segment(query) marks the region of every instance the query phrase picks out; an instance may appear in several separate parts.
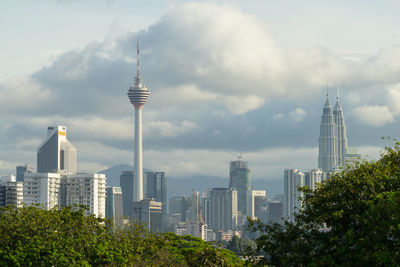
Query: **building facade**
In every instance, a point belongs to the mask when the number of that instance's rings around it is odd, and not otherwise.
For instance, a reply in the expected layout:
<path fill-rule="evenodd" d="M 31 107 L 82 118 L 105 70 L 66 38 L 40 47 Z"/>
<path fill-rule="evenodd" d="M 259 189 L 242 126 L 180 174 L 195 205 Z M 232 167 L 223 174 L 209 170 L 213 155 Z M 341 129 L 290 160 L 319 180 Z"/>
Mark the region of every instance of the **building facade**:
<path fill-rule="evenodd" d="M 107 188 L 106 186 L 106 197 L 105 214 L 106 218 L 114 220 L 113 221 L 114 225 L 122 225 L 123 221 L 123 203 L 122 192 L 121 187 L 108 186 Z"/>
<path fill-rule="evenodd" d="M 303 193 L 298 190 L 298 187 L 301 187 L 305 185 L 305 175 L 301 172 L 296 169 L 285 169 L 284 172 L 284 215 L 287 220 L 293 222 L 295 213 L 299 211 L 302 206 L 302 202 L 300 198 L 303 197 Z"/>
<path fill-rule="evenodd" d="M 216 232 L 221 230 L 224 231 L 233 230 L 237 228 L 238 221 L 237 200 L 237 190 L 234 188 L 213 188 L 211 191 L 211 224 L 209 227 L 213 229 Z"/>
<path fill-rule="evenodd" d="M 67 140 L 67 130 L 65 126 L 49 126 L 47 133 L 47 137 L 42 143 L 39 147 L 37 151 L 37 173 L 56 173 L 62 170 L 68 173 L 77 173 L 77 151 L 75 147 Z"/>
<path fill-rule="evenodd" d="M 163 203 L 147 199 L 132 202 L 131 209 L 132 209 L 131 214 L 132 214 L 131 219 L 134 223 L 139 223 L 145 225 L 146 228 L 154 232 L 160 232 L 162 229 L 162 204 Z"/>
<path fill-rule="evenodd" d="M 134 179 L 134 175 L 133 171 L 123 171 L 120 177 L 120 186 L 122 191 L 123 203 L 123 216 L 128 218 L 132 215 L 130 213 L 131 211 L 131 204 L 133 201 L 133 196 L 134 192 L 133 189 Z"/>

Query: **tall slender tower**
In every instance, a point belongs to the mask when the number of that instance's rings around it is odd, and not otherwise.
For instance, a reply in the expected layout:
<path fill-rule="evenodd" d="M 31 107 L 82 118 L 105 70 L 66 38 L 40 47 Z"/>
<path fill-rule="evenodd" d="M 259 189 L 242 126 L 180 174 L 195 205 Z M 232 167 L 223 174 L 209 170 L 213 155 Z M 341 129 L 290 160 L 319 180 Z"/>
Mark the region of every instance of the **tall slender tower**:
<path fill-rule="evenodd" d="M 330 103 L 327 94 L 327 99 L 324 106 L 321 121 L 320 129 L 319 146 L 318 167 L 324 171 L 332 171 L 337 165 L 337 129 L 333 114 L 332 107 Z"/>
<path fill-rule="evenodd" d="M 143 200 L 143 177 L 142 154 L 142 106 L 146 103 L 149 96 L 149 93 L 145 85 L 142 84 L 142 79 L 140 75 L 140 45 L 138 39 L 137 48 L 137 74 L 135 78 L 135 85 L 130 87 L 127 94 L 129 98 L 135 109 L 135 139 L 134 162 L 134 166 L 133 201 L 138 201 Z"/>
<path fill-rule="evenodd" d="M 342 107 L 339 101 L 339 92 L 337 95 L 337 99 L 333 112 L 334 117 L 336 126 L 337 128 L 337 166 L 340 167 L 345 165 L 344 158 L 348 144 L 346 129 L 343 112 Z"/>

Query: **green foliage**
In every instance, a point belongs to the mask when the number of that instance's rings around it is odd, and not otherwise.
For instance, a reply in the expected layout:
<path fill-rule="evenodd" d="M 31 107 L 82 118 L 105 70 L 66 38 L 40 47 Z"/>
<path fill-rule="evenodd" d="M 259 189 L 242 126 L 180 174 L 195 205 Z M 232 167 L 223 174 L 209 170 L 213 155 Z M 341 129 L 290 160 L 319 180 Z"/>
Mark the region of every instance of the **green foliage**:
<path fill-rule="evenodd" d="M 100 219 L 93 216 L 84 216 L 84 209 L 65 208 L 61 210 L 53 209 L 49 211 L 32 206 L 19 208 L 8 207 L 0 209 L 0 266 L 7 266 L 133 266 L 239 266 L 243 264 L 232 252 L 222 249 L 216 248 L 200 239 L 189 236 L 178 236 L 172 233 L 160 234 L 151 233 L 138 225 L 134 225 L 129 229 L 122 230 L 113 228 L 111 221 Z"/>
<path fill-rule="evenodd" d="M 245 256 L 249 255 L 253 252 L 254 248 L 254 242 L 251 240 L 240 238 L 239 237 L 235 235 L 227 244 L 226 248 L 234 253 L 239 256 Z"/>
<path fill-rule="evenodd" d="M 265 225 L 258 221 L 251 222 L 250 226 L 253 231 L 259 231 L 263 233 L 256 241 L 258 251 L 263 252 L 265 257 L 262 262 L 278 266 L 316 265 L 388 266 L 400 264 L 400 144 L 396 143 L 393 148 L 387 148 L 378 161 L 362 162 L 351 168 L 336 174 L 314 191 L 304 188 L 304 208 L 296 218 L 295 223 L 285 222 L 284 226 L 278 225 Z"/>

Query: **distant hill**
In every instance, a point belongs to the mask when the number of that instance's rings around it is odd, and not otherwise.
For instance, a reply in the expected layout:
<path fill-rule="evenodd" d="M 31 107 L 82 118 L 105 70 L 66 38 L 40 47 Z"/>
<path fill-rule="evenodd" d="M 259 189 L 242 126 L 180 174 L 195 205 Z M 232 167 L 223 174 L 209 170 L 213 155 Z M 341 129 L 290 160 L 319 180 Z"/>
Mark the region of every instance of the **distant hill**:
<path fill-rule="evenodd" d="M 185 178 L 178 178 L 169 177 L 167 172 L 167 193 L 168 199 L 173 196 L 181 196 L 183 195 L 190 196 L 193 188 L 196 191 L 202 192 L 215 187 L 228 187 L 230 179 L 216 176 L 209 176 L 195 175 Z M 271 180 L 257 179 L 252 181 L 253 188 L 257 190 L 267 190 L 267 196 L 272 199 L 276 194 L 283 194 L 283 180 Z M 107 186 L 120 186 L 119 182 L 122 171 L 133 170 L 133 166 L 125 164 L 121 164 L 98 172 L 105 174 L 107 178 Z M 149 171 L 151 170 L 145 169 L 143 171 Z"/>

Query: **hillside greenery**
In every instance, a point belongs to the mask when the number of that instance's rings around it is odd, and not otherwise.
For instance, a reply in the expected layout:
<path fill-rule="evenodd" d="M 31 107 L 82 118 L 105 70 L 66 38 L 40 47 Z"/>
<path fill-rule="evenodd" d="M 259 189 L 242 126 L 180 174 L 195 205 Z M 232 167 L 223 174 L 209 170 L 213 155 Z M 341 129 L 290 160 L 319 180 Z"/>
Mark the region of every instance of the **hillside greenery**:
<path fill-rule="evenodd" d="M 48 211 L 34 206 L 19 208 L 7 207 L 0 209 L 0 266 L 7 266 L 155 266 L 241 266 L 245 264 L 233 252 L 213 246 L 196 237 L 188 236 L 178 236 L 172 233 L 156 234 L 149 232 L 139 225 L 135 225 L 129 229 L 121 230 L 114 228 L 110 221 L 84 215 L 84 209 L 65 208 L 60 210 L 54 209 Z"/>

